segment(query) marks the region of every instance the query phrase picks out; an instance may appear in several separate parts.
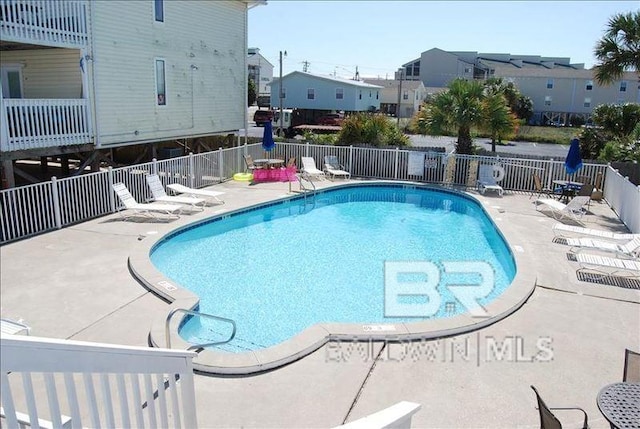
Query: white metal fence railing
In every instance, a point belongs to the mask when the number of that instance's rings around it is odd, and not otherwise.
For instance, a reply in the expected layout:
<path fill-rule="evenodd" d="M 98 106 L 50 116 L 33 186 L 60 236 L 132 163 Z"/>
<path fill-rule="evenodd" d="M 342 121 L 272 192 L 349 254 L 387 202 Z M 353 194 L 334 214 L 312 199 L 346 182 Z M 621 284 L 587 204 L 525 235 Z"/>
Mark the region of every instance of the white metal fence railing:
<path fill-rule="evenodd" d="M 55 46 L 66 47 L 83 46 L 87 44 L 88 39 L 87 16 L 87 3 L 83 0 L 31 0 L 27 1 L 11 0 L 0 0 L 0 34 L 3 40 L 16 41 L 35 44 L 49 44 Z"/>
<path fill-rule="evenodd" d="M 106 170 L 48 182 L 0 191 L 0 244 L 8 242 L 112 213 L 121 206 L 110 186 L 118 182 L 124 183 L 138 202 L 147 202 L 152 198 L 145 179 L 146 174 L 157 173 L 164 185 L 177 183 L 196 188 L 208 186 L 231 179 L 234 173 L 246 170 L 242 155 L 248 153 L 254 158 L 263 158 L 265 153 L 260 143 Z M 537 172 L 544 184 L 551 188 L 554 180 L 567 179 L 563 161 L 556 161 L 464 155 L 452 155 L 440 152 L 422 152 L 424 168 L 416 175 L 410 175 L 409 166 L 412 151 L 408 150 L 287 143 L 278 143 L 269 156 L 287 160 L 295 156 L 299 167 L 303 156 L 313 157 L 318 168 L 322 169 L 325 155 L 335 155 L 353 177 L 417 181 L 429 183 L 444 183 L 454 186 L 474 186 L 473 174 L 479 163 L 500 163 L 506 172 L 501 185 L 507 191 L 534 192 L 533 172 Z M 637 201 L 637 191 L 632 185 L 617 181 L 609 182 L 612 172 L 606 173 L 604 194 L 620 214 L 622 220 L 633 230 L 638 215 L 622 201 Z M 598 173 L 605 173 L 607 166 L 599 164 L 586 164 L 579 173 L 595 184 Z"/>
<path fill-rule="evenodd" d="M 0 365 L 2 418 L 9 428 L 26 427 L 41 427 L 36 422 L 48 421 L 54 427 L 155 427 L 197 428 L 197 423 L 192 360 L 196 353 L 187 351 L 133 347 L 22 336 L 2 336 L 0 351 Z"/>
<path fill-rule="evenodd" d="M 610 206 L 633 233 L 640 233 L 640 186 L 636 186 L 626 178 L 620 175 L 618 171 L 610 167 L 606 168 L 606 179 L 604 189 L 604 196 Z"/>
<path fill-rule="evenodd" d="M 92 135 L 89 118 L 88 99 L 3 99 L 0 103 L 2 107 L 0 114 L 4 116 L 2 122 L 6 129 L 3 133 L 3 137 L 0 150 L 4 152 L 56 146 L 65 146 L 92 143 Z"/>

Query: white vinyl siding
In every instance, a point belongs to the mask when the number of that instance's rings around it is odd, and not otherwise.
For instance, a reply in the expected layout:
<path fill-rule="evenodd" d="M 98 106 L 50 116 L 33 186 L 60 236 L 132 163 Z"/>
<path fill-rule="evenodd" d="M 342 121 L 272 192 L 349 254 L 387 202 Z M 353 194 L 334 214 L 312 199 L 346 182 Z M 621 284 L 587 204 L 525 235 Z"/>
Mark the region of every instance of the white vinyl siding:
<path fill-rule="evenodd" d="M 164 25 L 155 25 L 154 1 L 93 1 L 95 33 L 94 62 L 97 99 L 98 140 L 101 146 L 128 144 L 226 132 L 244 128 L 246 96 L 246 57 L 245 22 L 246 5 L 242 2 L 194 1 L 164 1 Z M 166 96 L 167 106 L 161 110 L 153 100 L 157 90 L 155 75 L 155 59 L 165 59 Z"/>
<path fill-rule="evenodd" d="M 75 99 L 82 98 L 82 76 L 80 66 L 80 56 L 79 51 L 70 49 L 44 49 L 40 50 L 2 51 L 0 64 L 29 64 L 22 68 L 23 90 L 22 98 L 46 98 Z"/>

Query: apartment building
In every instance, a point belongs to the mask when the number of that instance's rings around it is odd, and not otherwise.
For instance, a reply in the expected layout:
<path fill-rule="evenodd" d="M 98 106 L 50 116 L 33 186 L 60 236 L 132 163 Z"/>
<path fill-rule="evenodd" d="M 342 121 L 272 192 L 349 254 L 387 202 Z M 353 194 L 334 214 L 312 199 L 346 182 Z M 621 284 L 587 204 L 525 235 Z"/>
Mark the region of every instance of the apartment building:
<path fill-rule="evenodd" d="M 186 1 L 152 0 L 129 1 L 45 0 L 0 0 L 0 68 L 1 72 L 0 141 L 4 186 L 11 186 L 15 160 L 29 158 L 36 159 L 75 153 L 86 153 L 86 159 L 98 160 L 98 151 L 128 145 L 135 145 L 233 132 L 244 127 L 246 112 L 247 38 L 247 9 L 265 1 L 238 0 L 222 1 Z"/>
<path fill-rule="evenodd" d="M 261 54 L 259 48 L 249 48 L 247 60 L 248 68 L 248 77 L 256 84 L 257 96 L 270 96 L 270 84 L 273 80 L 273 70 L 274 66 Z"/>
<path fill-rule="evenodd" d="M 584 68 L 584 64 L 571 63 L 570 58 L 562 57 L 546 57 L 534 55 L 515 55 L 504 53 L 452 52 L 434 48 L 422 53 L 418 58 L 402 65 L 403 79 L 421 81 L 427 87 L 446 87 L 449 82 L 457 78 L 474 79 L 486 79 L 492 77 L 498 77 L 515 83 L 523 95 L 528 96 L 533 101 L 534 115 L 531 122 L 537 124 L 568 124 L 575 116 L 588 122 L 595 107 L 601 104 L 640 102 L 640 84 L 638 74 L 633 72 L 624 73 L 623 78 L 610 85 L 603 86 L 596 83 L 592 70 Z"/>

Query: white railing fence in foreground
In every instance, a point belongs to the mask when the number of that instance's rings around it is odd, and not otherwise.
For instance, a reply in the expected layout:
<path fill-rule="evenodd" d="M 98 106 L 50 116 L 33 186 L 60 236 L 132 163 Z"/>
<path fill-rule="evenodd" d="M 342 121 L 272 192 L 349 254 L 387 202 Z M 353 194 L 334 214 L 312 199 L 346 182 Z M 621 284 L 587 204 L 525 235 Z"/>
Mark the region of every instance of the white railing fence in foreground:
<path fill-rule="evenodd" d="M 127 427 L 161 427 L 196 428 L 197 424 L 192 359 L 196 356 L 194 352 L 101 344 L 44 338 L 13 336 L 1 336 L 0 352 L 2 417 L 8 428 L 16 428 L 29 422 L 48 421 L 54 427 Z"/>
<path fill-rule="evenodd" d="M 606 177 L 604 189 L 604 196 L 610 206 L 633 233 L 640 233 L 640 186 L 636 186 L 626 178 L 619 174 L 619 172 L 611 167 L 606 168 Z"/>
<path fill-rule="evenodd" d="M 145 174 L 157 173 L 164 185 L 175 183 L 197 188 L 205 187 L 231 179 L 234 173 L 246 170 L 242 155 L 249 153 L 254 159 L 268 157 L 286 159 L 295 157 L 299 167 L 303 156 L 314 157 L 317 167 L 322 169 L 325 155 L 335 155 L 343 166 L 356 178 L 371 178 L 393 180 L 405 180 L 456 186 L 476 186 L 474 177 L 479 164 L 500 164 L 506 173 L 500 184 L 507 191 L 534 192 L 533 172 L 537 172 L 546 186 L 553 189 L 553 180 L 577 179 L 566 175 L 563 161 L 447 154 L 440 152 L 389 149 L 343 146 L 314 145 L 307 143 L 278 143 L 271 153 L 266 153 L 260 143 L 123 167 L 32 185 L 0 191 L 0 243 L 6 243 L 112 213 L 120 207 L 111 187 L 113 183 L 123 182 L 139 203 L 151 201 L 151 194 L 146 183 Z M 578 174 L 596 184 L 597 173 L 605 173 L 607 166 L 600 164 L 585 164 Z M 607 185 L 610 174 L 606 174 L 604 195 L 613 192 L 620 193 L 619 202 L 633 197 L 626 184 L 623 191 L 614 185 L 620 181 Z M 619 211 L 623 220 L 631 229 L 634 216 Z M 415 171 L 416 159 L 423 168 Z"/>

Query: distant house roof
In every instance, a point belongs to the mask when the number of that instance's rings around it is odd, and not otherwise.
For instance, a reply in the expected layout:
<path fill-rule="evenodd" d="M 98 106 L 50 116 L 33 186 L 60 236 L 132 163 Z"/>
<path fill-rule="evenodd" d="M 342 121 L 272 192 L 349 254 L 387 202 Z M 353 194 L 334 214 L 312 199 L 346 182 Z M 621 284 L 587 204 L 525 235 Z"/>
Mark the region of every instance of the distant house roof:
<path fill-rule="evenodd" d="M 380 86 L 371 84 L 361 81 L 353 80 L 330 76 L 318 75 L 306 72 L 298 71 L 294 71 L 282 77 L 283 80 L 289 77 L 296 75 L 301 75 L 306 77 L 320 79 L 329 81 L 336 82 L 346 85 L 354 86 L 362 88 L 374 88 L 378 89 L 384 87 Z M 274 78 L 274 81 L 278 81 L 278 78 Z"/>
<path fill-rule="evenodd" d="M 400 80 L 386 79 L 365 79 L 365 82 L 370 84 L 379 86 L 387 88 L 398 88 Z M 422 81 L 416 81 L 402 80 L 402 88 L 406 90 L 415 90 L 422 86 Z"/>

